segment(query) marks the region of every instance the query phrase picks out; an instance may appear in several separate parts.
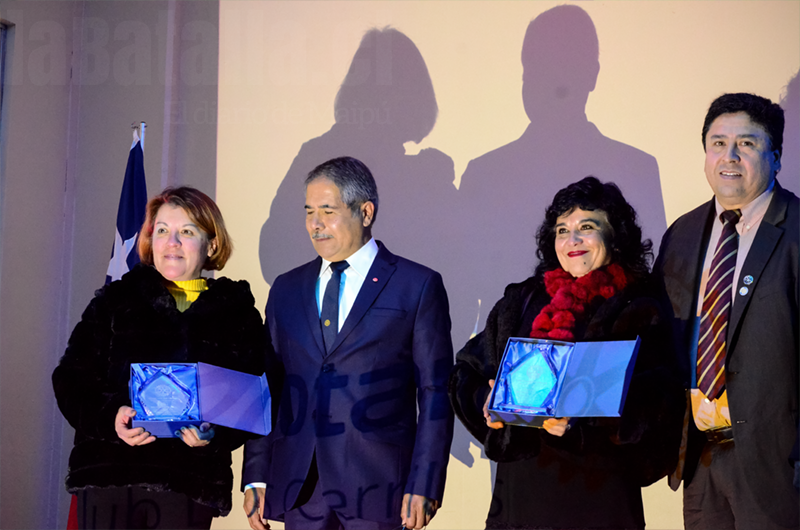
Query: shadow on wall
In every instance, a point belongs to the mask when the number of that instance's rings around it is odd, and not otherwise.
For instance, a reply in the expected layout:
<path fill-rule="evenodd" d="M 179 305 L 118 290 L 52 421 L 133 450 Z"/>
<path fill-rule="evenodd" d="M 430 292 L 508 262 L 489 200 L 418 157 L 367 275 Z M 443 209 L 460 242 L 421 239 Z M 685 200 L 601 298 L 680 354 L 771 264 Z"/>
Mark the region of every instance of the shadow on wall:
<path fill-rule="evenodd" d="M 431 132 L 437 119 L 438 108 L 430 75 L 423 58 L 415 44 L 399 30 L 388 28 L 370 30 L 363 38 L 334 102 L 335 124 L 328 132 L 305 143 L 294 160 L 271 205 L 269 217 L 262 228 L 259 253 L 264 279 L 271 284 L 277 276 L 316 257 L 304 226 L 304 180 L 308 172 L 321 163 L 332 158 L 347 155 L 363 161 L 372 171 L 378 187 L 380 202 L 373 234 L 394 253 L 432 268 L 442 274 L 451 307 L 454 343 L 458 349 L 466 340 L 474 325 L 456 319 L 464 313 L 457 308 L 467 305 L 460 295 L 453 271 L 460 246 L 457 238 L 454 215 L 458 192 L 453 183 L 455 178 L 453 160 L 437 149 L 424 149 L 416 155 L 407 155 L 403 144 L 410 141 L 419 143 Z M 456 422 L 452 453 L 460 460 L 473 464 L 469 449 L 470 436 L 460 423 Z"/>
<path fill-rule="evenodd" d="M 352 156 L 364 162 L 374 175 L 378 187 L 380 202 L 373 234 L 394 253 L 426 265 L 442 273 L 448 257 L 439 252 L 446 234 L 438 228 L 442 205 L 453 205 L 457 191 L 453 183 L 455 176 L 452 158 L 435 149 L 424 149 L 417 155 L 406 155 L 403 144 L 410 141 L 419 142 L 429 134 L 435 123 L 438 111 L 432 82 L 423 58 L 414 43 L 397 29 L 370 30 L 363 38 L 337 95 L 334 107 L 335 123 L 328 132 L 305 143 L 295 158 L 271 205 L 269 217 L 262 228 L 259 253 L 264 279 L 271 284 L 277 276 L 316 257 L 304 225 L 304 180 L 309 171 L 324 161 L 341 156 Z"/>
<path fill-rule="evenodd" d="M 261 233 L 259 254 L 264 279 L 272 285 L 275 277 L 316 257 L 303 224 L 303 181 L 310 170 L 325 161 L 345 154 L 362 160 L 373 172 L 381 198 L 374 233 L 392 252 L 440 271 L 450 300 L 454 347 L 460 350 L 473 331 L 481 330 L 489 309 L 501 296 L 506 284 L 527 279 L 535 264 L 534 231 L 543 219 L 544 210 L 559 189 L 588 175 L 616 182 L 641 217 L 642 227 L 656 249 L 666 224 L 657 163 L 652 156 L 604 136 L 585 116 L 585 105 L 599 73 L 598 42 L 594 25 L 586 12 L 575 6 L 558 6 L 538 16 L 528 27 L 522 50 L 524 109 L 531 123 L 519 139 L 470 162 L 457 191 L 452 158 L 435 149 L 424 149 L 417 155 L 406 155 L 403 143 L 425 139 L 435 125 L 438 109 L 430 76 L 419 50 L 409 38 L 396 29 L 370 30 L 363 38 L 335 101 L 335 124 L 328 132 L 303 144 L 278 190 Z M 469 434 L 457 421 L 451 455 L 471 467 Z"/>
<path fill-rule="evenodd" d="M 524 39 L 522 53 L 523 76 L 522 99 L 530 124 L 519 139 L 471 161 L 462 177 L 460 186 L 461 204 L 459 210 L 472 213 L 460 228 L 461 233 L 470 233 L 469 260 L 463 259 L 470 267 L 460 285 L 470 285 L 473 323 L 481 299 L 480 330 L 492 305 L 500 299 L 507 284 L 524 280 L 531 275 L 535 264 L 535 231 L 544 219 L 544 212 L 558 190 L 588 175 L 616 183 L 637 212 L 645 237 L 651 238 L 656 249 L 667 226 L 657 163 L 654 157 L 635 148 L 604 136 L 586 117 L 585 108 L 589 94 L 594 90 L 599 71 L 599 46 L 595 27 L 589 15 L 579 7 L 563 5 L 553 8 L 536 17 L 529 25 Z"/>
<path fill-rule="evenodd" d="M 780 102 L 785 114 L 785 125 L 782 157 L 781 161 L 782 167 L 777 179 L 783 187 L 796 195 L 800 196 L 800 71 L 788 82 Z"/>

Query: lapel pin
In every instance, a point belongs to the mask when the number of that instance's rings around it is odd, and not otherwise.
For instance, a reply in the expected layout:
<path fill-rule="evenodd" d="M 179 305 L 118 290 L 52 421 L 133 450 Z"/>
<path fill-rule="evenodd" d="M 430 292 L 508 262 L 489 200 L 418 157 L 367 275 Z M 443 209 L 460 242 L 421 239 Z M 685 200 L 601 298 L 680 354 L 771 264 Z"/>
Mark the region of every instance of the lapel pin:
<path fill-rule="evenodd" d="M 752 284 L 754 280 L 753 276 L 749 275 L 748 275 L 744 277 L 743 282 L 746 285 L 750 285 Z"/>
<path fill-rule="evenodd" d="M 378 278 L 377 277 L 373 277 L 372 281 L 374 282 L 378 282 Z"/>
<path fill-rule="evenodd" d="M 748 294 L 749 290 L 747 287 L 743 287 L 739 290 L 739 294 L 742 296 L 744 296 Z"/>

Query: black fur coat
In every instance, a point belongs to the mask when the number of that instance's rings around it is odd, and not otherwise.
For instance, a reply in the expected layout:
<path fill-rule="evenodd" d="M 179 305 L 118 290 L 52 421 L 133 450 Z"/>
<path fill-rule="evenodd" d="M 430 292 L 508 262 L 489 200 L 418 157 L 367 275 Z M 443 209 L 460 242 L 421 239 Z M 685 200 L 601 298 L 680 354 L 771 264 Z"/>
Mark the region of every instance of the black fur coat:
<path fill-rule="evenodd" d="M 450 398 L 456 414 L 471 434 L 483 444 L 488 457 L 500 463 L 536 457 L 543 442 L 574 461 L 630 476 L 641 486 L 651 484 L 673 470 L 677 460 L 684 409 L 684 392 L 675 374 L 669 324 L 665 319 L 659 301 L 650 295 L 651 290 L 641 282 L 631 285 L 611 298 L 592 305 L 587 310 L 591 315 L 584 335 L 578 341 L 631 340 L 640 335 L 641 343 L 622 418 L 580 418 L 562 438 L 551 436 L 541 429 L 513 426 L 506 426 L 498 430 L 488 429 L 481 410 L 489 391 L 488 380 L 495 378 L 508 338 L 518 334 L 526 307 L 536 314 L 551 300 L 540 283 L 531 278 L 522 283 L 508 285 L 504 296 L 491 311 L 484 331 L 468 342 L 458 354 L 449 383 Z"/>
<path fill-rule="evenodd" d="M 260 313 L 254 308 L 254 300 L 247 282 L 222 278 L 208 280 L 208 289 L 183 313 L 179 312 L 174 299 L 163 284 L 163 278 L 154 268 L 139 264 L 119 280 L 99 289 L 70 337 L 67 349 L 52 377 L 55 394 L 61 411 L 76 432 L 66 480 L 67 490 L 72 493 L 88 487 L 112 487 L 136 485 L 159 491 L 167 490 L 184 494 L 200 503 L 218 509 L 222 516 L 230 512 L 232 483 L 231 452 L 249 437 L 248 433 L 218 426 L 214 437 L 207 446 L 192 448 L 179 439 L 159 439 L 145 446 L 130 447 L 118 438 L 114 428 L 114 419 L 120 406 L 130 405 L 128 385 L 131 362 L 202 362 L 257 375 L 263 373 L 265 338 Z"/>

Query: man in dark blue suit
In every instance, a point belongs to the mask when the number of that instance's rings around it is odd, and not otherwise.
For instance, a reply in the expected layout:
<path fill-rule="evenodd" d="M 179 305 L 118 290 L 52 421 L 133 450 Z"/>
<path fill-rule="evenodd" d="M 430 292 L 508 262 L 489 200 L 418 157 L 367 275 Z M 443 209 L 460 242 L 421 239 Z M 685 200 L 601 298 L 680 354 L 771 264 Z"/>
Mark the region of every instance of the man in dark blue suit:
<path fill-rule="evenodd" d="M 306 227 L 319 258 L 278 277 L 271 287 L 266 312 L 266 327 L 273 349 L 268 355 L 267 372 L 275 401 L 275 425 L 270 436 L 247 443 L 244 458 L 245 509 L 253 530 L 268 528 L 267 519 L 284 519 L 287 528 L 392 529 L 402 524 L 409 528 L 422 528 L 435 514 L 442 500 L 453 426 L 446 385 L 453 358 L 448 301 L 439 273 L 393 254 L 371 236 L 379 204 L 376 184 L 368 168 L 356 159 L 345 157 L 327 161 L 313 170 L 306 179 Z"/>

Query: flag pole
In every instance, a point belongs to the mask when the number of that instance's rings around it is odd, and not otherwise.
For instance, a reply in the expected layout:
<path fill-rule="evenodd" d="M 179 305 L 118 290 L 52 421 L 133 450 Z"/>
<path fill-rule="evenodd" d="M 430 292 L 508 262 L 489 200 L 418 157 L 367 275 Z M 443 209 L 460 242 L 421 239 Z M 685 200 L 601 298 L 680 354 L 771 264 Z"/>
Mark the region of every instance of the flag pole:
<path fill-rule="evenodd" d="M 135 131 L 134 136 L 132 147 L 134 147 L 137 141 L 139 141 L 141 145 L 142 151 L 144 151 L 145 143 L 146 122 L 142 121 L 140 123 L 134 122 L 132 123 L 131 128 Z"/>

